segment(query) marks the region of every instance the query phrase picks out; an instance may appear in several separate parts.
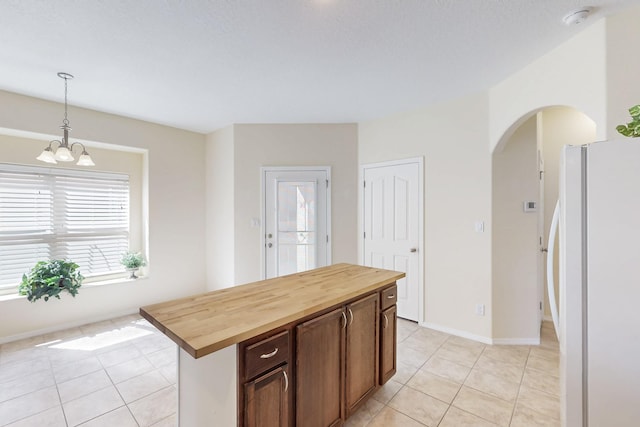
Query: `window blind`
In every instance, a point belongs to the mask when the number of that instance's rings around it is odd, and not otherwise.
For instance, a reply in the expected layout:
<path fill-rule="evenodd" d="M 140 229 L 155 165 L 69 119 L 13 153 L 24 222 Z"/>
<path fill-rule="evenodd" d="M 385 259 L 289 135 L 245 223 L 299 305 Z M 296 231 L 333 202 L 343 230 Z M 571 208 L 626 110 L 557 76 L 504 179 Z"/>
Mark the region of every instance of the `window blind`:
<path fill-rule="evenodd" d="M 37 261 L 51 259 L 66 259 L 78 263 L 80 272 L 85 276 L 94 276 L 124 271 L 119 261 L 121 256 L 129 247 L 129 179 L 127 175 L 120 174 L 0 164 L 0 291 L 15 288 L 23 276 Z"/>

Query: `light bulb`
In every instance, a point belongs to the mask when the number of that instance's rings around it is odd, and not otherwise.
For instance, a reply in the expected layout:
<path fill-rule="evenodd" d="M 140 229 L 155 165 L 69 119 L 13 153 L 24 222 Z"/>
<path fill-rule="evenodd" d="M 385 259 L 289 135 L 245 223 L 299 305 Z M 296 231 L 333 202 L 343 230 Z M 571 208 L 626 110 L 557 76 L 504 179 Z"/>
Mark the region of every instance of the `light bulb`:
<path fill-rule="evenodd" d="M 80 156 L 77 165 L 82 166 L 95 166 L 95 164 L 88 153 L 85 150 Z"/>
<path fill-rule="evenodd" d="M 60 146 L 56 151 L 55 155 L 55 159 L 59 161 L 69 162 L 74 160 L 74 158 L 68 148 L 64 146 Z"/>
<path fill-rule="evenodd" d="M 55 158 L 54 154 L 50 147 L 48 147 L 43 150 L 43 152 L 35 159 L 48 163 L 56 164 L 57 162 Z"/>

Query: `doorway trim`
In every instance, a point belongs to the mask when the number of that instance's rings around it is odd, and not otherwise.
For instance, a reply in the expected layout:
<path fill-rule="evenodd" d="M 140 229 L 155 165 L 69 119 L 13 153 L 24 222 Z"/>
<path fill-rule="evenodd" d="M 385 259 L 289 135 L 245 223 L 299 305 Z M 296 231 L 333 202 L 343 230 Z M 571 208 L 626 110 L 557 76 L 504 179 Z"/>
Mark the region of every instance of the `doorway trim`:
<path fill-rule="evenodd" d="M 424 270 L 426 252 L 424 242 L 424 156 L 410 158 L 372 163 L 361 164 L 359 169 L 358 186 L 359 201 L 360 207 L 358 241 L 358 249 L 360 253 L 360 261 L 363 266 L 365 263 L 364 240 L 365 213 L 364 184 L 365 169 L 369 169 L 407 164 L 418 163 L 418 192 L 419 196 L 418 204 L 419 208 L 418 217 L 419 250 L 422 252 L 419 258 L 418 279 L 419 284 L 418 289 L 419 300 L 418 309 L 418 324 L 423 324 L 426 322 L 424 314 L 424 299 L 425 293 Z"/>
<path fill-rule="evenodd" d="M 328 240 L 326 246 L 326 257 L 327 265 L 332 265 L 332 253 L 331 200 L 332 199 L 331 192 L 332 183 L 331 172 L 331 166 L 264 166 L 260 168 L 261 189 L 260 212 L 260 251 L 261 255 L 260 270 L 261 280 L 266 280 L 266 231 L 265 227 L 266 215 L 266 187 L 267 183 L 266 176 L 267 172 L 274 172 L 281 171 L 294 172 L 298 171 L 302 172 L 317 171 L 325 172 L 327 177 L 326 199 L 326 231 Z"/>

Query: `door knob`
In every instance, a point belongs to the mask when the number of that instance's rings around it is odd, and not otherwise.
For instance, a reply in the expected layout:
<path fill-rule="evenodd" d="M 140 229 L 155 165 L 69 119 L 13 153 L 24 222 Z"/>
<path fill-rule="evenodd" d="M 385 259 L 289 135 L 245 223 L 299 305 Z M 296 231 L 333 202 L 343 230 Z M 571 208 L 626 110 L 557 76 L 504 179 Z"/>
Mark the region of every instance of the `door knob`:
<path fill-rule="evenodd" d="M 417 248 L 412 248 L 411 247 L 410 252 L 413 253 L 417 252 Z"/>

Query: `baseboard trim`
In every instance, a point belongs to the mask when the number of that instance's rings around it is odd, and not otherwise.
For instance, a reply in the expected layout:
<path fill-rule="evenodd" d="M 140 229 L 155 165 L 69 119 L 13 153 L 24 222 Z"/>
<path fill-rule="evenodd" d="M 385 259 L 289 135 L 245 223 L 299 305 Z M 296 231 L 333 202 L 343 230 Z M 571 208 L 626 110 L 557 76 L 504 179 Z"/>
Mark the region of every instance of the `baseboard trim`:
<path fill-rule="evenodd" d="M 466 331 L 459 330 L 436 324 L 428 322 L 419 322 L 419 325 L 428 328 L 447 333 L 453 335 L 487 344 L 491 345 L 495 342 L 490 338 L 478 335 L 472 334 Z"/>
<path fill-rule="evenodd" d="M 493 338 L 493 345 L 540 345 L 540 339 L 538 338 Z"/>
<path fill-rule="evenodd" d="M 104 315 L 91 317 L 76 321 L 61 324 L 51 327 L 39 329 L 19 334 L 2 337 L 0 337 L 0 344 L 3 344 L 24 339 L 72 328 L 88 324 L 111 319 L 119 317 L 138 313 L 139 309 L 134 308 L 129 309 Z"/>

